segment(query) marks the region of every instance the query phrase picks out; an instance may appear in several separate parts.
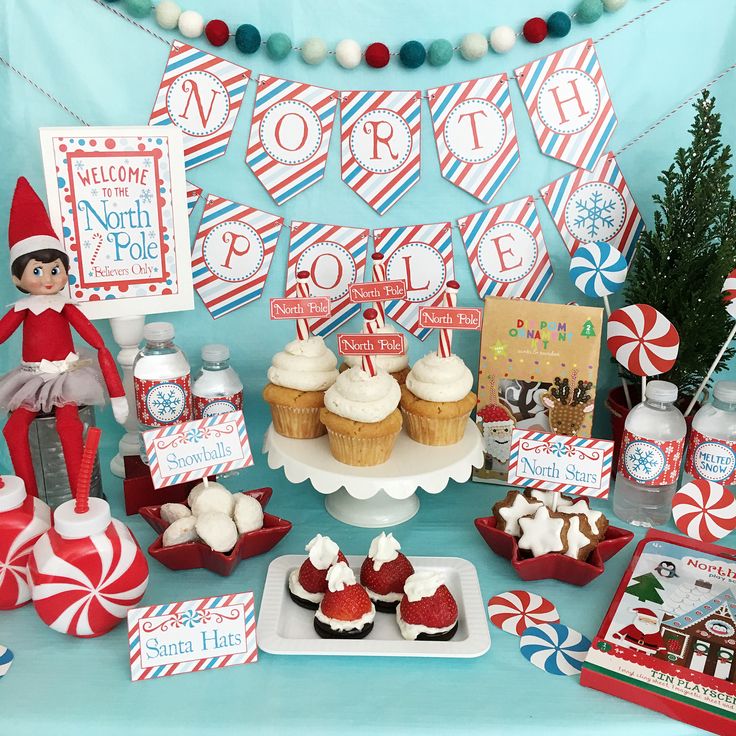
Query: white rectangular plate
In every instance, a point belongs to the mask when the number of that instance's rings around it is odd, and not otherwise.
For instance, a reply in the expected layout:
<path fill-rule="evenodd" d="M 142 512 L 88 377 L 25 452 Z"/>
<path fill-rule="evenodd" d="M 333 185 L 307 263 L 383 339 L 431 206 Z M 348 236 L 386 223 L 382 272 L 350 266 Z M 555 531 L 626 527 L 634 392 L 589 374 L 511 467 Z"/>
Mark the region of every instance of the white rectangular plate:
<path fill-rule="evenodd" d="M 475 567 L 465 559 L 450 557 L 410 557 L 415 570 L 430 568 L 443 574 L 446 584 L 457 601 L 459 612 L 458 631 L 450 641 L 407 641 L 402 638 L 394 614 L 376 612 L 374 628 L 364 639 L 321 639 L 313 627 L 314 613 L 295 604 L 289 596 L 287 581 L 289 573 L 303 562 L 304 555 L 286 555 L 277 558 L 269 565 L 257 625 L 257 638 L 260 649 L 271 654 L 433 657 L 469 658 L 481 656 L 489 650 L 491 642 L 485 608 Z M 363 557 L 349 555 L 348 562 L 358 577 Z"/>

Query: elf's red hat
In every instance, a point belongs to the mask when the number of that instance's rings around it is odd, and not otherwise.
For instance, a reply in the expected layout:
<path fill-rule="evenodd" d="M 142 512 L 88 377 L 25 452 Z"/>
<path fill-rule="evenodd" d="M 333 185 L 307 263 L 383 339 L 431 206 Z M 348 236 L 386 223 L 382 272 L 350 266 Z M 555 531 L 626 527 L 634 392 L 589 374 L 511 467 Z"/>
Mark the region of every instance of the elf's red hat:
<path fill-rule="evenodd" d="M 21 256 L 43 249 L 55 249 L 63 252 L 64 248 L 53 229 L 44 204 L 25 177 L 20 177 L 17 182 L 11 206 L 8 231 L 11 263 Z"/>

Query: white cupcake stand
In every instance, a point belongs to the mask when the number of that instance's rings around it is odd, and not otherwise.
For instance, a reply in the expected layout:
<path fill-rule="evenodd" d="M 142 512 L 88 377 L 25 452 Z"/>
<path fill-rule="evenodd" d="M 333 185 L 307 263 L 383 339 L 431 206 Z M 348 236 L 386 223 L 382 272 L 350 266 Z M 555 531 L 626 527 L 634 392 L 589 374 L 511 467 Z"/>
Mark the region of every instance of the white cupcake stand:
<path fill-rule="evenodd" d="M 419 488 L 434 494 L 442 492 L 451 479 L 462 482 L 468 479 L 473 468 L 481 468 L 484 461 L 480 431 L 469 418 L 463 440 L 453 445 L 441 447 L 423 445 L 411 440 L 402 430 L 387 463 L 371 467 L 354 467 L 339 462 L 331 455 L 327 435 L 311 440 L 290 439 L 277 434 L 271 424 L 265 436 L 263 452 L 268 454 L 268 464 L 271 469 L 283 468 L 286 478 L 294 484 L 308 480 L 317 491 L 326 495 L 325 504 L 327 511 L 338 520 L 355 526 L 377 528 L 395 525 L 407 521 L 417 513 L 420 503 L 416 492 Z"/>

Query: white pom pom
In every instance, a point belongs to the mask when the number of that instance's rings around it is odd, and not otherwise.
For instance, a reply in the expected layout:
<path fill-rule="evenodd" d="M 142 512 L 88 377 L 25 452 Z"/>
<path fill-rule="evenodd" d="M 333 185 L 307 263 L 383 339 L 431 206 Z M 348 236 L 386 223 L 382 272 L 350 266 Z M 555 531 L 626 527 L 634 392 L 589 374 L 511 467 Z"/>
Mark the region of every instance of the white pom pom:
<path fill-rule="evenodd" d="M 170 524 L 182 518 L 191 516 L 191 512 L 189 508 L 183 504 L 177 503 L 166 503 L 161 506 L 160 515 L 162 520 Z"/>
<path fill-rule="evenodd" d="M 327 48 L 325 42 L 320 38 L 316 37 L 312 37 L 303 42 L 301 50 L 301 56 L 305 63 L 312 65 L 320 64 L 325 58 L 327 54 Z"/>
<path fill-rule="evenodd" d="M 239 533 L 242 534 L 262 528 L 264 516 L 262 506 L 256 499 L 251 496 L 242 493 L 236 495 L 233 517 Z"/>
<path fill-rule="evenodd" d="M 155 20 L 160 27 L 167 30 L 172 30 L 176 28 L 182 11 L 180 7 L 176 3 L 171 0 L 162 0 L 155 6 Z"/>
<path fill-rule="evenodd" d="M 197 517 L 196 522 L 196 531 L 199 537 L 213 550 L 219 552 L 229 552 L 236 544 L 238 537 L 238 532 L 235 524 L 230 517 L 223 513 L 213 512 L 209 512 Z"/>
<path fill-rule="evenodd" d="M 460 52 L 464 59 L 471 61 L 482 58 L 488 51 L 488 41 L 481 33 L 468 33 L 462 38 L 460 46 Z"/>
<path fill-rule="evenodd" d="M 221 488 L 214 488 L 211 486 L 199 494 L 191 508 L 193 516 L 199 516 L 204 513 L 213 512 L 220 512 L 230 516 L 232 515 L 235 500 L 233 496 L 227 489 Z"/>
<path fill-rule="evenodd" d="M 162 538 L 162 543 L 164 547 L 196 541 L 199 538 L 195 529 L 196 521 L 195 517 L 188 516 L 174 521 L 164 532 Z"/>
<path fill-rule="evenodd" d="M 335 51 L 336 60 L 344 69 L 353 69 L 359 65 L 362 57 L 362 53 L 360 45 L 354 39 L 343 39 L 337 45 Z"/>
<path fill-rule="evenodd" d="M 515 44 L 517 36 L 513 28 L 506 26 L 498 26 L 491 31 L 490 38 L 490 45 L 494 52 L 501 54 L 506 53 L 512 49 Z"/>
<path fill-rule="evenodd" d="M 603 0 L 603 4 L 606 11 L 611 12 L 615 12 L 621 9 L 629 0 Z"/>
<path fill-rule="evenodd" d="M 187 38 L 197 38 L 201 36 L 204 30 L 205 23 L 201 14 L 195 11 L 186 10 L 179 15 L 178 24 L 178 28 L 182 35 Z"/>

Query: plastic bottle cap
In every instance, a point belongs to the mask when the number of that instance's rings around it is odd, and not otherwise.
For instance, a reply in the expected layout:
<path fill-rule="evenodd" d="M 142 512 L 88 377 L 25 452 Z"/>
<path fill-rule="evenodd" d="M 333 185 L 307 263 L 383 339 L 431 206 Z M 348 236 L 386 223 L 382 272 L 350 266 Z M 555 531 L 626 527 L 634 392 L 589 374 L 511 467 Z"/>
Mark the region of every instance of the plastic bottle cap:
<path fill-rule="evenodd" d="M 229 359 L 230 355 L 229 346 L 222 344 L 204 344 L 201 350 L 201 357 L 203 361 L 210 362 L 221 362 Z"/>
<path fill-rule="evenodd" d="M 173 325 L 168 322 L 153 322 L 145 324 L 143 331 L 143 336 L 146 341 L 157 342 L 163 342 L 172 340 L 176 334 Z"/>
<path fill-rule="evenodd" d="M 27 496 L 24 482 L 20 477 L 9 475 L 0 476 L 4 485 L 0 488 L 0 512 L 10 511 L 19 507 L 23 504 Z"/>
<path fill-rule="evenodd" d="M 718 400 L 728 404 L 732 404 L 736 403 L 736 381 L 723 380 L 715 383 L 713 393 L 715 398 Z"/>
<path fill-rule="evenodd" d="M 670 382 L 658 380 L 647 382 L 646 391 L 646 398 L 650 399 L 657 402 L 666 402 L 668 403 L 676 401 L 678 397 L 678 389 L 676 385 Z"/>
<path fill-rule="evenodd" d="M 100 498 L 91 497 L 89 501 L 89 510 L 84 513 L 76 513 L 74 509 L 75 505 L 74 498 L 59 505 L 54 513 L 54 526 L 59 535 L 66 539 L 80 539 L 104 532 L 111 522 L 112 518 L 108 502 Z"/>

